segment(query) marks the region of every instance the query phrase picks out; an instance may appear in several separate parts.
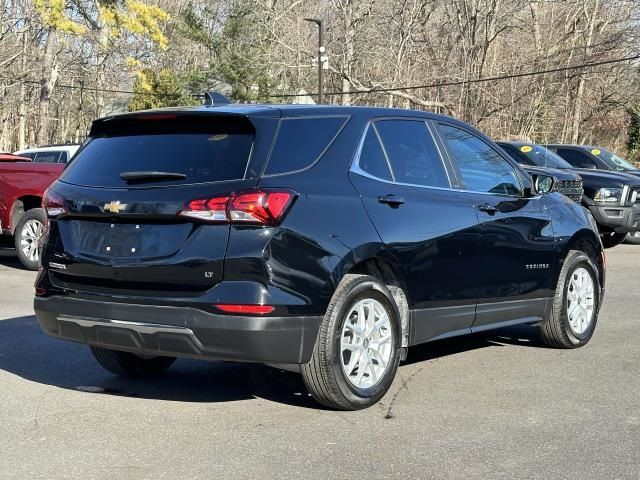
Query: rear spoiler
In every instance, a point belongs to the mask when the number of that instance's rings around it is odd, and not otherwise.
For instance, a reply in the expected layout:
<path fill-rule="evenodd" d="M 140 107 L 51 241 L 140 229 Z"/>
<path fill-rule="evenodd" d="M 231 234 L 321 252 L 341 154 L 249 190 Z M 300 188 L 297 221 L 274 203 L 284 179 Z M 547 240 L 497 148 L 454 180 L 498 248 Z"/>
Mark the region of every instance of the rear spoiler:
<path fill-rule="evenodd" d="M 156 133 L 208 133 L 212 131 L 212 127 L 222 133 L 243 133 L 250 132 L 255 133 L 255 128 L 246 114 L 238 113 L 200 111 L 160 110 L 158 111 L 143 111 L 103 118 L 93 121 L 90 131 L 90 136 L 143 134 Z"/>
<path fill-rule="evenodd" d="M 28 157 L 24 157 L 16 155 L 10 154 L 0 154 L 0 162 L 32 162 L 32 159 Z"/>
<path fill-rule="evenodd" d="M 232 103 L 228 98 L 221 94 L 217 92 L 213 91 L 205 92 L 204 100 L 203 104 L 208 106 L 219 105 L 226 105 Z"/>

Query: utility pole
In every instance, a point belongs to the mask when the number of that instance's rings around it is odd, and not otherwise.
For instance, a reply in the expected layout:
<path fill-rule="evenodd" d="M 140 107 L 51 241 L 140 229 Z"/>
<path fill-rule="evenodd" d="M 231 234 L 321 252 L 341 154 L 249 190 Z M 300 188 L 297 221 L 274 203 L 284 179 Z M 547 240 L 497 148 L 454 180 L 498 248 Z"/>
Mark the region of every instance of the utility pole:
<path fill-rule="evenodd" d="M 306 18 L 303 20 L 314 23 L 318 26 L 318 104 L 323 104 L 323 71 L 324 61 L 326 60 L 326 56 L 324 56 L 325 50 L 323 43 L 323 30 L 322 21 L 318 19 L 310 18 Z"/>

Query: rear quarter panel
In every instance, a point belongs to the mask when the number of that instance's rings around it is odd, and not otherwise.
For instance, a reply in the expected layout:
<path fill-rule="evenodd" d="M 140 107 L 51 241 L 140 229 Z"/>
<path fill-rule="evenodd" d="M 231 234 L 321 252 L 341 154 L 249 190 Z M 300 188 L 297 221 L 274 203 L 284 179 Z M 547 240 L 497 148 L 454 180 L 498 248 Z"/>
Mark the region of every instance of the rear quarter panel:
<path fill-rule="evenodd" d="M 352 266 L 368 258 L 385 255 L 383 245 L 366 212 L 359 196 L 348 177 L 349 168 L 368 117 L 355 111 L 340 134 L 318 162 L 308 169 L 294 173 L 262 177 L 258 186 L 268 188 L 290 188 L 300 193 L 277 233 L 270 238 L 261 251 L 261 258 L 252 262 L 256 278 L 261 277 L 271 286 L 299 297 L 298 314 L 324 314 L 336 286 Z M 225 280 L 239 279 L 250 267 L 246 262 L 250 262 L 242 248 L 242 228 L 232 228 L 225 264 Z"/>
<path fill-rule="evenodd" d="M 12 217 L 12 213 L 15 202 L 21 197 L 28 196 L 42 197 L 43 193 L 60 174 L 64 168 L 64 164 L 54 164 L 22 163 L 16 162 L 14 163 L 0 163 L 0 220 L 2 224 L 2 230 L 13 230 L 15 227 Z"/>

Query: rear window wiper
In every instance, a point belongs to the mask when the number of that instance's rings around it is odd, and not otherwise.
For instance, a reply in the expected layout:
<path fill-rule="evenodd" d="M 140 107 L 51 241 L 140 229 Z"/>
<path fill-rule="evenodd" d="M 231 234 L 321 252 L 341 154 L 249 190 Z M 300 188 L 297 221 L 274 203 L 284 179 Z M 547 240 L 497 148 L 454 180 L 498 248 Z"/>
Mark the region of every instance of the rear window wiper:
<path fill-rule="evenodd" d="M 187 178 L 187 175 L 182 173 L 176 172 L 154 171 L 131 171 L 127 172 L 122 172 L 119 177 L 126 182 L 137 182 L 160 181 L 168 180 L 172 179 L 183 180 Z"/>

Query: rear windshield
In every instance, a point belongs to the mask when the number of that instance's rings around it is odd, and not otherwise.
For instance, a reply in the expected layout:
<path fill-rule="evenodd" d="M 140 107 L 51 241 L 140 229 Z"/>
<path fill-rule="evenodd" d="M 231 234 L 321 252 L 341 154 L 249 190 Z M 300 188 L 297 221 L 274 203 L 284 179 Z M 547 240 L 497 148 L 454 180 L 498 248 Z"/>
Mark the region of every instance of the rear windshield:
<path fill-rule="evenodd" d="M 251 128 L 236 121 L 221 121 L 196 124 L 189 128 L 189 122 L 171 125 L 146 125 L 138 127 L 128 122 L 129 128 L 107 128 L 96 133 L 69 165 L 61 177 L 61 181 L 79 185 L 113 187 L 131 186 L 122 180 L 120 175 L 125 172 L 168 172 L 186 175 L 184 179 L 171 179 L 142 184 L 142 186 L 170 184 L 190 184 L 243 179 L 246 171 L 254 139 L 254 133 Z"/>

